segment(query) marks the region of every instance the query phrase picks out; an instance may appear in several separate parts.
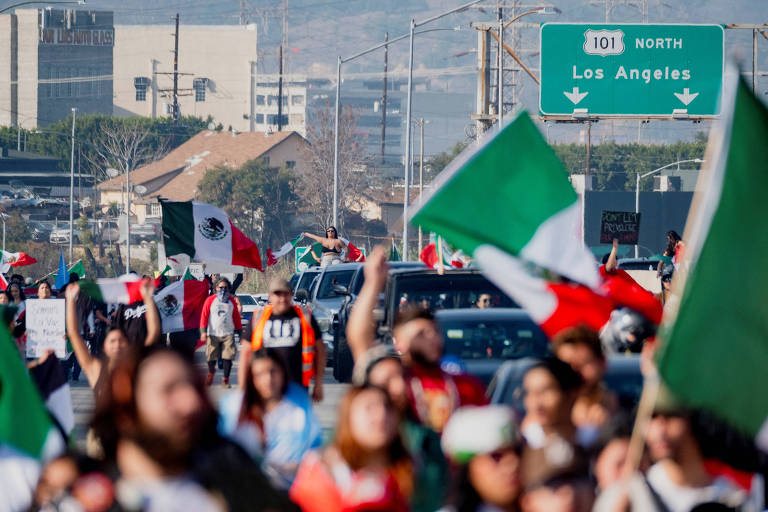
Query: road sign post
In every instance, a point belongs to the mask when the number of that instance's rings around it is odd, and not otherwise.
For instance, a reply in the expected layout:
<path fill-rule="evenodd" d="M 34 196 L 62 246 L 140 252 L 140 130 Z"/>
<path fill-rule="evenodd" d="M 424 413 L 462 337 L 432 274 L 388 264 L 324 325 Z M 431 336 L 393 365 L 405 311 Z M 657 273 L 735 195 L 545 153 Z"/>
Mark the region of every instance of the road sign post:
<path fill-rule="evenodd" d="M 601 117 L 626 118 L 696 118 L 716 116 L 719 112 L 719 100 L 723 74 L 724 52 L 724 28 L 720 25 L 689 25 L 671 24 L 655 25 L 543 23 L 540 32 L 540 59 L 541 79 L 539 109 L 542 117 L 569 117 L 578 119 Z"/>

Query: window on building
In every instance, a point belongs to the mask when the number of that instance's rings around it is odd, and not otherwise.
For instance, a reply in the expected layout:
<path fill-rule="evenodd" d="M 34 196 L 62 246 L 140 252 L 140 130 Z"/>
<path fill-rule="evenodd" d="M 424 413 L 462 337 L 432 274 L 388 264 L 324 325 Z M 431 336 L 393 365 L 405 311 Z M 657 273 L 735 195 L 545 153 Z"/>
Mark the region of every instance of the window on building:
<path fill-rule="evenodd" d="M 149 216 L 154 217 L 160 217 L 161 215 L 161 207 L 159 203 L 151 203 L 149 206 Z"/>
<path fill-rule="evenodd" d="M 291 104 L 294 105 L 303 105 L 304 103 L 304 96 L 302 95 L 293 95 L 291 98 Z"/>
<path fill-rule="evenodd" d="M 206 99 L 206 90 L 208 79 L 206 78 L 195 78 L 193 81 L 193 87 L 195 94 L 195 102 L 204 102 Z"/>
<path fill-rule="evenodd" d="M 259 124 L 263 124 L 264 122 L 264 114 L 256 114 L 256 123 Z"/>
<path fill-rule="evenodd" d="M 148 77 L 134 77 L 135 96 L 135 100 L 140 102 L 146 101 L 147 97 L 147 90 L 149 86 L 150 81 Z"/>
<path fill-rule="evenodd" d="M 292 160 L 287 160 L 285 163 L 286 167 L 290 169 L 295 168 L 296 164 L 296 162 Z"/>
<path fill-rule="evenodd" d="M 80 71 L 80 96 L 90 96 L 92 93 L 92 84 L 90 80 L 90 72 L 89 68 L 82 68 Z"/>
<path fill-rule="evenodd" d="M 277 125 L 278 123 L 278 116 L 275 114 L 268 114 L 267 117 L 267 124 L 273 125 Z M 288 123 L 288 116 L 286 115 L 282 115 L 282 125 L 287 125 Z"/>
<path fill-rule="evenodd" d="M 257 105 L 264 105 L 265 103 L 265 95 L 257 95 L 256 97 L 256 101 Z"/>
<path fill-rule="evenodd" d="M 276 95 L 269 95 L 268 98 L 268 105 L 277 105 L 278 103 L 278 96 Z M 283 106 L 287 106 L 288 102 L 288 98 L 287 96 L 283 96 L 282 98 L 282 102 Z"/>

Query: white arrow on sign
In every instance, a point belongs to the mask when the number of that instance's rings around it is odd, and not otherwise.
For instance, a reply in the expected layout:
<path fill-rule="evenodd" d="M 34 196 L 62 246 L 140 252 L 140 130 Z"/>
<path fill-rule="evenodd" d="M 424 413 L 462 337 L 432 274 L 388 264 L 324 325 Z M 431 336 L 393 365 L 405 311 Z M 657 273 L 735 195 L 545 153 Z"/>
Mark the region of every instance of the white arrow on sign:
<path fill-rule="evenodd" d="M 673 93 L 685 106 L 689 105 L 700 93 L 696 93 L 690 94 L 689 88 L 684 88 L 683 93 Z"/>
<path fill-rule="evenodd" d="M 579 103 L 582 99 L 588 95 L 588 92 L 579 93 L 579 87 L 574 87 L 572 92 L 564 91 L 565 96 L 575 105 Z"/>

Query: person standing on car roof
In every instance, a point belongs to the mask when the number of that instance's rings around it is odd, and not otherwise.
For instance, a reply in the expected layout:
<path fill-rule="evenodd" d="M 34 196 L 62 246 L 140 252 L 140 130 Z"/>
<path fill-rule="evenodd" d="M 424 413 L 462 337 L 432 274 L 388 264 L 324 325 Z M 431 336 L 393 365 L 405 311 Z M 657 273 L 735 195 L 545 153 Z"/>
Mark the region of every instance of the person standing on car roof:
<path fill-rule="evenodd" d="M 239 311 L 229 292 L 230 284 L 226 278 L 220 278 L 214 288 L 215 294 L 207 298 L 203 306 L 200 325 L 201 340 L 206 343 L 206 353 L 208 364 L 208 374 L 206 378 L 206 385 L 210 386 L 213 381 L 219 353 L 222 355 L 224 376 L 222 383 L 223 387 L 230 387 L 229 378 L 232 366 L 232 361 L 236 354 L 235 337 L 240 335 L 242 328 Z"/>
<path fill-rule="evenodd" d="M 303 236 L 311 238 L 322 245 L 322 255 L 320 263 L 321 268 L 329 265 L 342 263 L 342 253 L 347 247 L 345 243 L 338 237 L 338 233 L 335 227 L 331 226 L 326 229 L 326 238 L 320 237 L 310 233 L 302 233 Z"/>
<path fill-rule="evenodd" d="M 285 361 L 288 381 L 297 383 L 307 390 L 314 377 L 314 385 L 311 396 L 316 403 L 323 399 L 323 377 L 326 360 L 326 355 L 320 329 L 311 312 L 306 306 L 299 307 L 292 304 L 292 291 L 289 283 L 283 278 L 273 278 L 269 285 L 269 304 L 261 310 L 254 312 L 251 323 L 252 331 L 250 343 L 245 341 L 241 345 L 238 375 L 238 382 L 241 389 L 246 381 L 246 369 L 249 363 L 251 352 L 266 348 L 272 349 Z"/>

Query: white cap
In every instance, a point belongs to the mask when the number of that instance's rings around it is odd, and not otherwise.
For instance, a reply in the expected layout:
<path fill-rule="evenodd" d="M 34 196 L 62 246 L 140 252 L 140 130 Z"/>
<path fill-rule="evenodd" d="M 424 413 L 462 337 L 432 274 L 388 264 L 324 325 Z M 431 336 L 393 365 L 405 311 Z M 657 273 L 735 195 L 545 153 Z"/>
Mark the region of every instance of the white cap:
<path fill-rule="evenodd" d="M 499 405 L 489 405 L 487 406 L 468 406 L 457 409 L 450 418 L 443 431 L 441 444 L 445 454 L 457 463 L 466 463 L 476 455 L 490 453 L 501 448 L 516 445 L 518 438 L 518 430 L 515 424 L 514 413 L 510 407 Z"/>

